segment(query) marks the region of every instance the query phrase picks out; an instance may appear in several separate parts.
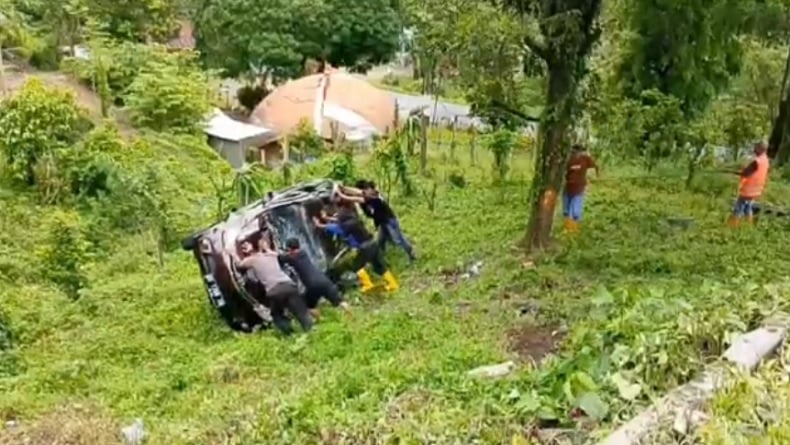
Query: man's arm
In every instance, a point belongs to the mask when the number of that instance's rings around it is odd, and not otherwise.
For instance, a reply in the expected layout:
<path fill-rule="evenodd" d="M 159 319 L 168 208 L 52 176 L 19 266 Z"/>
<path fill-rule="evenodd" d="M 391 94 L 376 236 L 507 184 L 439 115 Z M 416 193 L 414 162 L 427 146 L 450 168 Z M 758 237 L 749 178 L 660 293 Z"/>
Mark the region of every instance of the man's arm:
<path fill-rule="evenodd" d="M 293 259 L 290 255 L 282 253 L 281 253 L 279 254 L 278 255 L 278 260 L 281 264 L 285 264 L 289 265 L 293 267 L 294 263 Z"/>
<path fill-rule="evenodd" d="M 360 204 L 363 204 L 365 201 L 364 197 L 360 196 L 349 196 L 338 190 L 337 192 L 337 196 L 346 201 L 352 202 Z"/>
<path fill-rule="evenodd" d="M 240 259 L 237 255 L 233 255 L 237 263 L 237 267 L 243 269 L 248 269 L 252 267 L 253 257 L 252 255 L 249 256 L 243 259 Z"/>
<path fill-rule="evenodd" d="M 757 171 L 758 167 L 757 161 L 755 160 L 754 160 L 744 168 L 741 170 L 740 175 L 741 178 L 747 178 L 751 176 Z"/>
<path fill-rule="evenodd" d="M 313 222 L 316 227 L 320 229 L 325 229 L 327 226 L 327 224 L 323 222 L 320 218 L 316 217 L 313 217 Z"/>
<path fill-rule="evenodd" d="M 364 215 L 365 215 L 370 218 L 373 218 L 374 214 L 370 207 L 366 205 L 363 204 L 359 206 Z"/>

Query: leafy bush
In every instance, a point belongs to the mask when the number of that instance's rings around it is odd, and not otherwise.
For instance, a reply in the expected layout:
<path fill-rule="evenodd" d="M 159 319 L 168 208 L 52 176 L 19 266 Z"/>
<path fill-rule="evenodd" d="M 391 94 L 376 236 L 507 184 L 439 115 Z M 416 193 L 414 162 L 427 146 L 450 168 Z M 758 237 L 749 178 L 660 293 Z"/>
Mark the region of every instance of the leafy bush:
<path fill-rule="evenodd" d="M 79 214 L 66 211 L 56 211 L 52 212 L 47 244 L 41 248 L 39 254 L 42 261 L 42 275 L 60 287 L 66 295 L 76 300 L 79 296 L 79 291 L 86 286 L 86 277 L 83 269 L 89 260 L 89 253 L 90 247 L 84 235 Z"/>
<path fill-rule="evenodd" d="M 518 142 L 516 134 L 510 130 L 504 129 L 498 129 L 488 136 L 487 144 L 488 148 L 493 154 L 494 163 L 493 168 L 498 182 L 506 181 L 510 168 L 510 158 L 512 153 Z"/>
<path fill-rule="evenodd" d="M 205 75 L 196 69 L 181 67 L 159 62 L 152 62 L 145 65 L 129 87 L 128 104 L 133 122 L 139 127 L 152 129 L 156 131 L 170 131 L 178 133 L 197 133 L 201 130 L 210 109 L 209 88 Z"/>
<path fill-rule="evenodd" d="M 71 92 L 48 88 L 40 80 L 33 78 L 28 81 L 18 93 L 0 104 L 0 148 L 5 158 L 5 166 L 16 180 L 24 181 L 29 185 L 36 184 L 36 163 L 46 155 L 69 149 L 72 144 L 76 142 L 85 127 L 84 112 L 77 107 L 74 101 L 74 96 Z"/>
<path fill-rule="evenodd" d="M 81 58 L 67 57 L 63 59 L 60 66 L 62 70 L 73 75 L 88 85 L 98 87 L 98 79 L 103 76 L 101 71 L 105 71 L 113 102 L 117 105 L 124 105 L 127 91 L 134 80 L 144 67 L 151 63 L 160 63 L 182 67 L 195 67 L 195 55 L 189 52 L 170 52 L 164 47 L 160 45 L 150 45 L 127 41 L 117 41 L 96 39 L 88 42 L 91 51 L 99 53 L 99 57 L 86 60 Z"/>
<path fill-rule="evenodd" d="M 267 89 L 259 85 L 252 86 L 246 85 L 237 90 L 237 98 L 240 104 L 248 110 L 252 112 L 255 108 L 269 93 Z"/>
<path fill-rule="evenodd" d="M 300 159 L 313 158 L 317 158 L 323 155 L 326 150 L 326 146 L 322 137 L 315 130 L 309 119 L 301 119 L 294 133 L 288 138 L 289 150 Z"/>

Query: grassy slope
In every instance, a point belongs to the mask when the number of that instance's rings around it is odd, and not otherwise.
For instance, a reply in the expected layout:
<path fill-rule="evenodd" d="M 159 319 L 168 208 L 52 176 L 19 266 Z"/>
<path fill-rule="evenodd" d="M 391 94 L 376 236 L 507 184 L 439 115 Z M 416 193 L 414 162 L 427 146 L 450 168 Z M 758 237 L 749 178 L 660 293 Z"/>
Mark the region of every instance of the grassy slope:
<path fill-rule="evenodd" d="M 712 297 L 717 288 L 698 291 L 702 280 L 769 282 L 784 275 L 789 254 L 776 237 L 777 222 L 767 220 L 760 230 L 727 231 L 723 226 L 731 184 L 718 177 L 706 178 L 703 193 L 683 193 L 682 178 L 635 178 L 639 173 L 627 168 L 607 169 L 607 177 L 591 186 L 583 239 L 566 243 L 534 268 L 525 268 L 511 250 L 524 228 L 528 155 L 514 157 L 514 181 L 500 189 L 491 185 L 490 158 L 482 156 L 479 165 L 450 167 L 444 154 L 433 154 L 439 184 L 436 210 L 430 212 L 423 198 L 394 197 L 406 233 L 412 236 L 422 260 L 413 270 L 405 267 L 401 253 L 390 253 L 404 286 L 395 297 L 360 299 L 354 315 L 346 320 L 329 309 L 314 334 L 283 341 L 270 334 L 234 335 L 210 311 L 194 264 L 186 253 L 172 252 L 161 270 L 152 256 L 152 243 L 144 237 L 123 239 L 109 256 L 88 267 L 90 287 L 75 304 L 50 285 L 29 278 L 2 283 L 0 301 L 20 345 L 16 353 L 25 371 L 14 377 L 0 378 L 0 418 L 16 418 L 35 429 L 34 419 L 64 415 L 54 408 L 66 404 L 66 422 L 100 418 L 73 405 L 91 406 L 110 419 L 88 423 L 94 431 L 141 416 L 147 422 L 152 444 L 261 443 L 425 443 L 433 438 L 440 443 L 503 443 L 535 417 L 526 398 L 513 393 L 536 393 L 565 380 L 561 366 L 576 365 L 591 332 L 598 330 L 633 339 L 653 325 L 658 332 L 678 330 L 676 313 L 661 314 L 664 303 L 699 300 L 702 317 L 767 296 L 752 288 L 742 298 Z M 514 358 L 507 331 L 560 320 L 571 327 L 567 350 L 539 372 L 527 365 L 510 379 L 498 382 L 474 382 L 463 375 L 470 368 Z M 14 193 L 3 193 L 4 214 L 4 256 L 32 265 L 50 209 L 37 207 Z M 697 369 L 698 353 L 655 337 L 676 366 L 648 383 L 660 386 Z M 450 287 L 443 285 L 443 270 L 479 259 L 485 261 L 482 277 Z M 589 298 L 601 296 L 600 285 L 622 289 L 622 307 L 611 307 L 600 320 L 590 315 Z M 673 230 L 661 223 L 664 216 L 688 215 L 697 218 L 697 228 L 685 232 Z M 452 188 L 443 180 L 449 170 L 462 170 L 472 185 L 464 189 Z M 774 201 L 787 200 L 786 185 L 772 183 Z M 541 305 L 537 317 L 518 315 L 525 303 Z M 735 324 L 693 325 L 719 334 Z M 611 400 L 612 405 L 626 414 L 631 405 Z M 757 271 L 752 262 L 772 258 Z"/>

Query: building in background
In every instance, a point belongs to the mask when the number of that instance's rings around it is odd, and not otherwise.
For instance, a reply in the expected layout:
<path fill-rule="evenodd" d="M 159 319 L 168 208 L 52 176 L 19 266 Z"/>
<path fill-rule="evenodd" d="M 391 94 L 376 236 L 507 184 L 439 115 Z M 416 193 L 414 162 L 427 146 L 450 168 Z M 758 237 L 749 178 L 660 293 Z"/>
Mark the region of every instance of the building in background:
<path fill-rule="evenodd" d="M 208 120 L 204 131 L 208 137 L 208 143 L 236 169 L 242 168 L 247 163 L 261 162 L 272 167 L 275 161 L 271 159 L 267 160 L 265 156 L 266 151 L 272 147 L 279 147 L 279 134 L 271 129 L 238 121 L 228 116 L 219 109 L 215 109 L 213 113 Z"/>

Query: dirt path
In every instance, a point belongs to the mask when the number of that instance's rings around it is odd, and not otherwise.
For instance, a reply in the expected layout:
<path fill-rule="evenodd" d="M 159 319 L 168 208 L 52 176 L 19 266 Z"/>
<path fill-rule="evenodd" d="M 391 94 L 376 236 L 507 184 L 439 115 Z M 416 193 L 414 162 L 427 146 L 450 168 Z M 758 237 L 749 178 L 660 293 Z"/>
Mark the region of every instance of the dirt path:
<path fill-rule="evenodd" d="M 76 103 L 87 111 L 92 119 L 97 123 L 102 120 L 101 103 L 99 96 L 88 87 L 84 85 L 70 75 L 60 72 L 42 72 L 30 67 L 22 67 L 10 64 L 5 66 L 5 84 L 8 94 L 12 94 L 21 89 L 27 80 L 31 78 L 38 78 L 48 87 L 71 91 L 75 96 Z M 115 119 L 121 132 L 125 136 L 131 136 L 136 134 L 135 130 L 129 125 L 120 110 L 114 110 Z"/>

